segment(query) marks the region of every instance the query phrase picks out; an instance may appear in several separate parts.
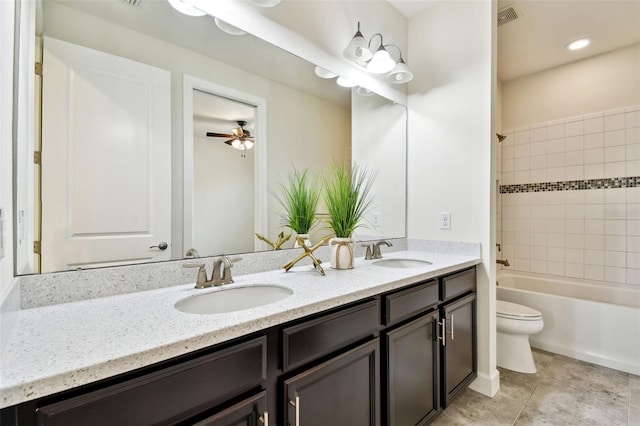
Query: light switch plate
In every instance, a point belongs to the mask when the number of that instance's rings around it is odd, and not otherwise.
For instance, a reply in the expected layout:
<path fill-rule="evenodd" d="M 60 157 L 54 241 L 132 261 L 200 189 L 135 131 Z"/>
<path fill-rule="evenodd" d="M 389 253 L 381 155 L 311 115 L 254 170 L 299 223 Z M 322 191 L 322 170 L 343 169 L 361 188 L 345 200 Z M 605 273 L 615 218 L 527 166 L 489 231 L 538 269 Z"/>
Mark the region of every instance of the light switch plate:
<path fill-rule="evenodd" d="M 440 229 L 443 230 L 450 230 L 451 228 L 451 213 L 449 212 L 440 212 Z"/>

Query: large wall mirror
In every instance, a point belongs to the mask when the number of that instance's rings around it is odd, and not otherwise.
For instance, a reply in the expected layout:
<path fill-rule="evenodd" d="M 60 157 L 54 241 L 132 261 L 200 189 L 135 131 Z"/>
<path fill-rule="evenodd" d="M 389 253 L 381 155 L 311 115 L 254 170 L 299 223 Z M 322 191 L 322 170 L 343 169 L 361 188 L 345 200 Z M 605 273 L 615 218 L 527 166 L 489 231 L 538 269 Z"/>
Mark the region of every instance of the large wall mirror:
<path fill-rule="evenodd" d="M 374 195 L 374 205 L 356 239 L 403 237 L 406 233 L 406 108 L 366 90 L 348 89 L 336 85 L 335 79 L 321 79 L 315 73 L 314 65 L 251 35 L 232 35 L 220 30 L 211 16 L 189 17 L 176 12 L 166 1 L 76 0 L 43 0 L 36 2 L 35 57 L 45 70 L 35 83 L 35 136 L 33 149 L 38 150 L 42 132 L 42 166 L 18 167 L 17 201 L 17 273 L 46 272 L 184 258 L 193 247 L 200 257 L 271 249 L 255 237 L 256 232 L 274 240 L 279 231 L 289 232 L 282 225 L 282 210 L 275 198 L 279 185 L 294 168 L 320 175 L 332 161 L 361 164 L 378 172 Z M 41 256 L 33 256 L 27 247 L 41 238 Z M 318 239 L 327 232 L 320 224 L 310 237 Z M 242 146 L 234 135 L 247 135 L 247 145 Z"/>

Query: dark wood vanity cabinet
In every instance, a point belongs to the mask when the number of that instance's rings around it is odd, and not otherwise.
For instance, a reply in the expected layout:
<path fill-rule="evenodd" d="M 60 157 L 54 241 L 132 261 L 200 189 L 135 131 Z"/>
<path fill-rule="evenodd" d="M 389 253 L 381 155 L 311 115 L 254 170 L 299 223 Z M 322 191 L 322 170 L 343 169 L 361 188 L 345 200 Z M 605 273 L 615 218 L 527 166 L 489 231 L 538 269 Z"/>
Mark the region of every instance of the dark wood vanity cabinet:
<path fill-rule="evenodd" d="M 285 425 L 329 425 L 374 426 L 380 425 L 380 414 L 379 343 L 377 338 L 370 341 L 283 381 Z"/>
<path fill-rule="evenodd" d="M 247 336 L 111 379 L 4 409 L 0 413 L 3 426 L 143 425 L 256 426 L 268 425 L 397 426 L 414 426 L 429 424 L 450 401 L 476 377 L 476 284 L 475 267 L 460 272 L 419 283 L 281 325 Z"/>
<path fill-rule="evenodd" d="M 476 318 L 476 272 L 473 268 L 465 271 L 441 278 L 441 297 L 446 301 L 439 308 L 441 320 L 441 331 L 440 335 L 442 382 L 441 405 L 446 408 L 452 399 L 469 385 L 477 376 L 477 341 Z"/>

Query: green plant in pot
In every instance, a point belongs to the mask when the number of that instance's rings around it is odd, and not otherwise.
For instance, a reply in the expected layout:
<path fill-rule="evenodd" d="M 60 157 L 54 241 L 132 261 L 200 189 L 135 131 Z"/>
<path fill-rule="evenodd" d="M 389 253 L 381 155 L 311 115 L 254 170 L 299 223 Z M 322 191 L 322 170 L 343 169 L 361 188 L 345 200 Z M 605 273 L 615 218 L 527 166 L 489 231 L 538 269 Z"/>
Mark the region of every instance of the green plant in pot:
<path fill-rule="evenodd" d="M 288 176 L 287 180 L 280 185 L 281 190 L 280 195 L 276 197 L 283 208 L 285 212 L 284 226 L 288 227 L 305 240 L 305 244 L 309 244 L 308 239 L 309 232 L 316 220 L 316 210 L 320 195 L 320 188 L 317 184 L 310 176 L 308 169 L 299 172 L 294 166 L 293 172 Z"/>
<path fill-rule="evenodd" d="M 355 165 L 351 168 L 343 164 L 332 163 L 329 172 L 323 177 L 324 191 L 324 199 L 328 212 L 327 225 L 337 236 L 328 242 L 332 249 L 331 258 L 331 267 L 337 269 L 353 269 L 353 249 L 351 243 L 351 237 L 354 231 L 363 225 L 364 216 L 371 206 L 373 201 L 370 195 L 373 184 L 377 175 L 374 171 Z"/>

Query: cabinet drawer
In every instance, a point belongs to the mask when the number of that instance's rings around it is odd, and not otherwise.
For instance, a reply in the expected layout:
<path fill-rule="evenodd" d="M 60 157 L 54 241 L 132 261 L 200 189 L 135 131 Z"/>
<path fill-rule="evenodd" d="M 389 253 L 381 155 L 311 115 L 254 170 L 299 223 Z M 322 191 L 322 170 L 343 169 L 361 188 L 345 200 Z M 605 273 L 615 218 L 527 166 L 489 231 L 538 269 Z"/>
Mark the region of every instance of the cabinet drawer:
<path fill-rule="evenodd" d="M 388 325 L 399 320 L 407 318 L 431 307 L 435 307 L 438 303 L 438 284 L 437 280 L 432 280 L 413 287 L 383 296 L 383 321 L 384 325 Z"/>
<path fill-rule="evenodd" d="M 169 424 L 184 419 L 224 401 L 263 382 L 266 378 L 266 337 L 261 337 L 244 343 L 153 373 L 64 401 L 39 408 L 37 414 L 38 425 L 116 425 Z"/>
<path fill-rule="evenodd" d="M 476 267 L 457 273 L 441 278 L 440 300 L 445 301 L 464 294 L 470 291 L 475 291 L 476 287 Z"/>
<path fill-rule="evenodd" d="M 330 353 L 373 333 L 377 330 L 379 319 L 379 309 L 376 299 L 293 326 L 283 329 L 283 367 L 285 371 L 303 364 L 317 358 Z"/>

